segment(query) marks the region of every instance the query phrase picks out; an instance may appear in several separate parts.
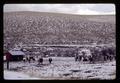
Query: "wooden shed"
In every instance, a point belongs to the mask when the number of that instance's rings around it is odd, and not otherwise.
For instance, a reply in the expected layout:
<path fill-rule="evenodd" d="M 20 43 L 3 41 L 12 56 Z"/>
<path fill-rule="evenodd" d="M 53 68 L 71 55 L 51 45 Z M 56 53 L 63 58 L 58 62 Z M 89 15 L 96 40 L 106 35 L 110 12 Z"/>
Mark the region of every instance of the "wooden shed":
<path fill-rule="evenodd" d="M 18 49 L 14 49 L 12 50 L 11 50 L 6 53 L 5 54 L 7 60 L 14 61 L 19 61 L 23 60 L 23 58 L 25 55 L 26 54 L 22 51 Z"/>

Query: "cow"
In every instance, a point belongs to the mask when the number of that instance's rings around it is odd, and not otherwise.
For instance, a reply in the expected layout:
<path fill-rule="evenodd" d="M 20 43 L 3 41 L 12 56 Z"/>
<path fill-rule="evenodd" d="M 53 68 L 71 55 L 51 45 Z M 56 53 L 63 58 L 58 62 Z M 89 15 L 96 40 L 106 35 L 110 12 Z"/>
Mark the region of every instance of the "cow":
<path fill-rule="evenodd" d="M 93 56 L 89 56 L 89 61 L 90 63 L 94 63 Z"/>
<path fill-rule="evenodd" d="M 28 56 L 23 58 L 23 62 L 27 62 L 27 60 L 30 64 L 31 60 L 34 61 L 35 61 L 35 58 L 32 56 Z"/>
<path fill-rule="evenodd" d="M 51 65 L 52 59 L 52 58 L 49 58 L 49 62 Z"/>
<path fill-rule="evenodd" d="M 102 47 L 98 46 L 96 46 L 91 49 L 91 53 L 93 58 L 92 59 L 93 62 L 97 61 L 101 61 L 102 59 L 102 54 L 101 50 L 102 52 Z"/>
<path fill-rule="evenodd" d="M 106 56 L 106 60 L 108 60 L 113 61 L 111 60 L 115 59 L 115 55 L 116 57 L 115 53 L 115 49 L 114 49 L 110 47 L 104 47 L 103 52 L 103 56 Z"/>
<path fill-rule="evenodd" d="M 32 56 L 28 58 L 31 59 L 29 60 L 35 61 L 35 58 Z"/>
<path fill-rule="evenodd" d="M 81 61 L 83 56 L 81 49 L 78 53 L 78 61 Z"/>
<path fill-rule="evenodd" d="M 38 60 L 38 64 L 43 64 L 43 58 L 41 56 Z"/>
<path fill-rule="evenodd" d="M 23 59 L 23 62 L 26 62 L 27 60 L 27 58 L 25 56 Z"/>
<path fill-rule="evenodd" d="M 109 60 L 112 61 L 114 59 L 115 59 L 116 54 L 115 53 L 115 49 L 110 47 L 107 49 L 107 51 L 109 56 Z"/>
<path fill-rule="evenodd" d="M 78 61 L 78 56 L 79 55 L 75 54 L 75 61 Z"/>

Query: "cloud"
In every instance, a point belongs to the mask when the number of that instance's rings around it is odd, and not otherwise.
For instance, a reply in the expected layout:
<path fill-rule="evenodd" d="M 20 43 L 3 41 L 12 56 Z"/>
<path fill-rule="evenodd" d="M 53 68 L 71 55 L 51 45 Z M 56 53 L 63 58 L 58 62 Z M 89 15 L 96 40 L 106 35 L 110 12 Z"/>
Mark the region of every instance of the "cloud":
<path fill-rule="evenodd" d="M 52 12 L 61 13 L 76 14 L 115 14 L 115 5 L 113 4 L 5 4 L 4 7 L 4 12 L 19 11 L 31 11 L 46 12 Z"/>
<path fill-rule="evenodd" d="M 111 5 L 107 4 L 106 5 L 104 4 L 100 4 L 96 5 L 90 9 L 95 10 L 97 10 L 103 12 L 110 12 L 115 11 L 115 5 L 113 4 L 109 4 Z"/>

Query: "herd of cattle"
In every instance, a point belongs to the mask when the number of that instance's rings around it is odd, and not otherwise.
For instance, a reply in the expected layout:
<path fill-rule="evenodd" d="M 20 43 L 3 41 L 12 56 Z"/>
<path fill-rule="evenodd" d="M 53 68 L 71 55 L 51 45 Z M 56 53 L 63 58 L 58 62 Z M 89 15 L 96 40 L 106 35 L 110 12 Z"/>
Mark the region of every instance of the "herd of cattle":
<path fill-rule="evenodd" d="M 76 51 L 78 52 L 73 56 L 75 57 L 75 61 L 90 61 L 88 62 L 93 63 L 97 61 L 109 61 L 107 60 L 111 61 L 116 59 L 116 55 L 115 48 L 111 47 L 99 47 L 101 46 L 97 47 L 98 46 L 91 48 L 82 48 L 78 50 L 80 51 Z M 34 57 L 25 57 L 27 58 L 23 58 L 24 63 L 26 61 L 31 62 L 31 60 L 36 61 L 36 58 Z M 39 64 L 42 64 L 44 60 L 43 61 L 43 57 L 37 57 L 37 60 Z M 50 64 L 52 62 L 52 58 L 50 58 L 48 60 Z"/>
<path fill-rule="evenodd" d="M 109 47 L 95 47 L 91 49 L 82 49 L 79 51 L 78 52 L 77 56 L 76 54 L 75 57 L 75 61 L 89 61 L 90 63 L 94 63 L 96 61 L 109 61 L 107 60 L 111 61 L 116 59 L 116 53 L 115 48 Z"/>
<path fill-rule="evenodd" d="M 29 62 L 30 63 L 31 61 L 35 62 L 33 61 L 38 61 L 38 65 L 41 64 L 43 64 L 43 59 L 44 61 L 43 57 L 35 57 L 31 56 L 29 57 L 24 57 L 23 60 L 25 62 Z M 51 65 L 52 60 L 51 56 L 48 60 Z"/>

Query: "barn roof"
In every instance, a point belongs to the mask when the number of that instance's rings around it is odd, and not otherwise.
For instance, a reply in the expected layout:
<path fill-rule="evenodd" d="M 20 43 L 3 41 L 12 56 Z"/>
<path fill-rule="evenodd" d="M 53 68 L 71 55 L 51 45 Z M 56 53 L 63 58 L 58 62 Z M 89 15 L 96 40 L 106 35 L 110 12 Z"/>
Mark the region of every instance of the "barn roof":
<path fill-rule="evenodd" d="M 13 55 L 25 55 L 25 53 L 19 50 L 10 50 L 9 53 Z"/>

